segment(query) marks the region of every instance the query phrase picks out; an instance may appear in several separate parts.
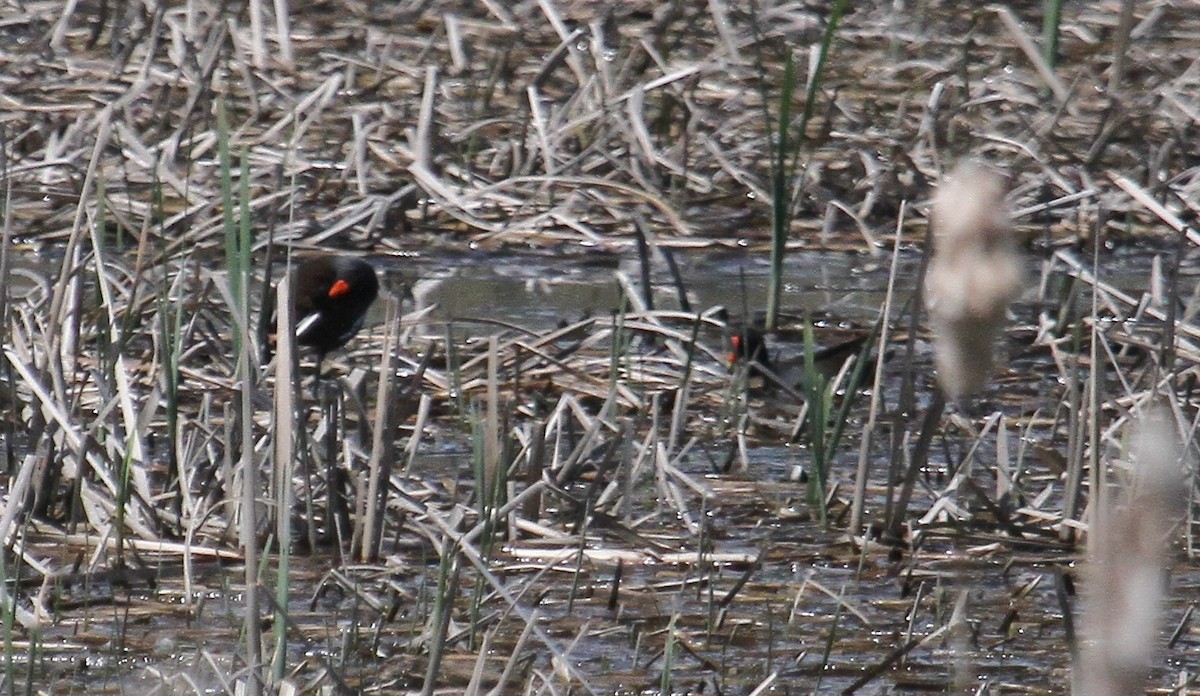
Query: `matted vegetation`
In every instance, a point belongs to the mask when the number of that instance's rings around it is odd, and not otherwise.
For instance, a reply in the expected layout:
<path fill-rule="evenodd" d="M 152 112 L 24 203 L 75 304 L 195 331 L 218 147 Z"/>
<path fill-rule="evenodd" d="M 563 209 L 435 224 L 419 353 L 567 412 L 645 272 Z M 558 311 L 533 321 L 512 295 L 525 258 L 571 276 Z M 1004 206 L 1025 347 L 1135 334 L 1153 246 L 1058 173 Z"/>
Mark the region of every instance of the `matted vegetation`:
<path fill-rule="evenodd" d="M 1065 692 L 1078 646 L 1076 579 L 1095 525 L 1136 548 L 1101 547 L 1100 585 L 1116 616 L 1120 593 L 1149 594 L 1164 547 L 1173 563 L 1166 629 L 1145 655 L 1153 688 L 1182 691 L 1193 685 L 1194 486 L 1170 474 L 1193 457 L 1199 332 L 1194 324 L 1195 127 L 1200 15 L 1167 2 L 1046 6 L 1024 3 L 964 10 L 960 3 L 854 3 L 832 23 L 824 5 L 781 2 L 309 2 L 76 2 L 14 3 L 0 20 L 0 132 L 4 197 L 2 390 L 4 425 L 4 682 L 10 692 L 307 690 L 445 693 L 765 693 L 927 690 Z M 729 307 L 690 307 L 674 253 L 743 246 L 749 255 L 794 254 L 817 248 L 876 255 L 881 264 L 922 257 L 932 185 L 968 154 L 992 161 L 1009 176 L 1008 202 L 1028 260 L 1026 284 L 1001 339 L 1005 366 L 977 397 L 946 405 L 936 388 L 916 278 L 893 272 L 877 320 L 851 327 L 883 361 L 791 389 L 726 363 L 728 339 L 764 304 L 729 277 Z M 584 249 L 638 257 L 643 275 L 617 274 L 625 306 L 551 330 L 433 320 L 386 277 L 383 318 L 349 345 L 320 385 L 288 339 L 267 351 L 271 293 L 291 255 L 331 249 L 366 254 L 384 271 L 429 248 L 466 248 L 489 253 L 539 253 L 530 263 L 572 264 Z M 774 338 L 810 354 L 839 316 L 787 305 L 799 316 Z M 1183 446 L 1132 455 L 1129 426 L 1153 410 L 1148 438 Z M 1165 478 L 1186 489 L 1188 505 L 1150 485 Z M 649 284 L 682 286 L 668 309 Z M 1160 461 L 1158 480 L 1138 479 L 1138 461 Z"/>

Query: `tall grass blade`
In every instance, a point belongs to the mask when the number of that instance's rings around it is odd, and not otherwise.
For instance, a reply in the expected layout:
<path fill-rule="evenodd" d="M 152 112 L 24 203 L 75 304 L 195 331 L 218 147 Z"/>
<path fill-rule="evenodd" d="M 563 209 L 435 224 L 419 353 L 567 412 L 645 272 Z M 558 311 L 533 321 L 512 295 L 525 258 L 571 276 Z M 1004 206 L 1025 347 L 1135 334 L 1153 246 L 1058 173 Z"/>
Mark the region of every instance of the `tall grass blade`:
<path fill-rule="evenodd" d="M 794 54 L 789 50 L 784 67 L 784 82 L 780 91 L 780 111 L 775 131 L 771 178 L 772 214 L 772 240 L 765 328 L 769 331 L 778 327 L 782 298 L 782 268 L 796 199 L 795 182 L 800 160 L 800 151 L 805 142 L 807 129 L 815 110 L 817 96 L 820 90 L 825 66 L 841 18 L 848 0 L 836 0 L 829 13 L 815 65 L 811 66 L 803 112 L 792 137 L 791 108 L 795 82 Z"/>
<path fill-rule="evenodd" d="M 429 655 L 423 688 L 421 692 L 422 696 L 431 696 L 436 688 L 443 655 L 446 648 L 447 636 L 454 601 L 458 594 L 460 571 L 459 555 L 456 550 L 456 545 L 448 536 L 443 544 L 433 611 L 429 618 Z"/>
<path fill-rule="evenodd" d="M 245 562 L 245 623 L 246 657 L 248 673 L 246 684 L 247 693 L 251 696 L 261 693 L 262 684 L 261 623 L 259 615 L 258 588 L 259 555 L 257 538 L 259 482 L 253 447 L 252 368 L 253 358 L 250 354 L 247 287 L 250 265 L 249 162 L 244 149 L 241 158 L 239 198 L 234 199 L 228 125 L 224 101 L 218 101 L 218 145 L 226 260 L 231 314 L 233 318 L 232 340 L 235 358 L 235 374 L 239 395 L 238 408 L 233 410 L 238 426 L 236 433 L 240 451 L 238 466 L 241 476 L 239 515 L 239 534 Z"/>
<path fill-rule="evenodd" d="M 1042 48 L 1044 61 L 1050 70 L 1054 70 L 1057 64 L 1059 49 L 1059 42 L 1063 0 L 1043 0 Z"/>
<path fill-rule="evenodd" d="M 679 616 L 679 610 L 672 612 L 666 631 L 666 640 L 663 655 L 663 668 L 660 678 L 659 694 L 672 694 L 674 680 L 673 676 L 677 623 Z"/>

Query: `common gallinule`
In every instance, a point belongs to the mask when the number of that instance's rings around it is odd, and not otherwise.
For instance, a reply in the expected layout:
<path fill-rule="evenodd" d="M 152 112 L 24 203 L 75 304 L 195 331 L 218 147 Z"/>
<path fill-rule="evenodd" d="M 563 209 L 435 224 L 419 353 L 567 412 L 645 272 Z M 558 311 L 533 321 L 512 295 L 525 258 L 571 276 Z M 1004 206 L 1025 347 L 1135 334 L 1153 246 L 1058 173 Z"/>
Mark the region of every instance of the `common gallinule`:
<path fill-rule="evenodd" d="M 318 371 L 325 354 L 342 346 L 361 329 L 366 312 L 377 296 L 379 285 L 375 270 L 369 263 L 357 258 L 323 255 L 306 260 L 295 269 L 292 280 L 293 302 L 296 324 L 295 333 L 298 344 L 314 348 L 318 355 Z"/>
<path fill-rule="evenodd" d="M 730 338 L 732 348 L 729 358 L 730 365 L 749 362 L 749 375 L 764 378 L 790 390 L 803 392 L 805 384 L 805 358 L 803 354 L 776 361 L 770 355 L 763 332 L 757 328 L 748 326 Z M 836 377 L 847 361 L 861 353 L 868 336 L 864 334 L 829 346 L 819 347 L 814 350 L 813 359 L 814 371 L 828 380 Z"/>

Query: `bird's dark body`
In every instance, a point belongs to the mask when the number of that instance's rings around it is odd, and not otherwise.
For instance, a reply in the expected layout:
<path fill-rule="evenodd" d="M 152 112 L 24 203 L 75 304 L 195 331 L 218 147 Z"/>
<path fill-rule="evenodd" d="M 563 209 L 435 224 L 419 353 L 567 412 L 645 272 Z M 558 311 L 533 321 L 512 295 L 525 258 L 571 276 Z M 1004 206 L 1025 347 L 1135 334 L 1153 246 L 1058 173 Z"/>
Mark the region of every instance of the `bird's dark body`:
<path fill-rule="evenodd" d="M 357 258 L 322 256 L 304 262 L 295 269 L 292 284 L 293 303 L 296 319 L 296 339 L 300 345 L 311 347 L 323 355 L 342 346 L 361 329 L 366 312 L 378 294 L 378 280 L 373 266 Z"/>

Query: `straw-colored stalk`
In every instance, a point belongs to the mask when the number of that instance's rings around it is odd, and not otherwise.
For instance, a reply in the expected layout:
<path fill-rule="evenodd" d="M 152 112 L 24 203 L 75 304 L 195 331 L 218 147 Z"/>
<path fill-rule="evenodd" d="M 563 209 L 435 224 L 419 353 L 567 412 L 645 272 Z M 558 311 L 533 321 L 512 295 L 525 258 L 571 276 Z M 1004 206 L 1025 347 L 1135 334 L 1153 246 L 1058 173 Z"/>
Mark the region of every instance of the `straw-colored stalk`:
<path fill-rule="evenodd" d="M 1093 696 L 1142 693 L 1158 641 L 1161 606 L 1166 587 L 1164 572 L 1169 562 L 1170 541 L 1184 513 L 1187 486 L 1180 460 L 1180 449 L 1169 412 L 1160 409 L 1143 418 L 1137 425 L 1133 446 L 1133 471 L 1117 505 L 1108 510 L 1102 490 L 1094 493 L 1085 577 L 1081 653 L 1073 674 L 1073 694 Z"/>
<path fill-rule="evenodd" d="M 933 205 L 934 254 L 926 276 L 925 297 L 935 335 L 936 362 L 940 384 L 949 397 L 956 398 L 976 392 L 984 385 L 992 370 L 994 341 L 1003 324 L 1008 305 L 1018 292 L 1022 275 L 1021 264 L 1004 201 L 1004 183 L 998 174 L 975 162 L 967 162 L 959 165 L 941 185 Z"/>
<path fill-rule="evenodd" d="M 282 682 L 285 671 L 287 654 L 287 626 L 281 608 L 289 606 L 291 585 L 290 560 L 292 541 L 292 523 L 293 483 L 295 471 L 295 432 L 302 425 L 296 416 L 293 370 L 295 342 L 291 279 L 287 274 L 281 279 L 276 297 L 277 349 L 274 412 L 275 439 L 273 472 L 274 476 L 275 522 L 278 547 L 275 605 L 277 614 L 274 625 L 275 651 L 272 662 L 272 681 L 277 684 Z"/>
<path fill-rule="evenodd" d="M 377 559 L 381 545 L 385 522 L 387 490 L 395 458 L 394 436 L 397 409 L 392 407 L 396 387 L 395 352 L 399 340 L 400 308 L 399 301 L 389 297 L 386 302 L 386 330 L 378 373 L 375 422 L 372 432 L 371 454 L 368 467 L 367 496 L 354 537 L 359 541 L 355 545 L 360 561 L 369 562 Z M 419 438 L 419 430 L 414 432 L 413 438 Z"/>

